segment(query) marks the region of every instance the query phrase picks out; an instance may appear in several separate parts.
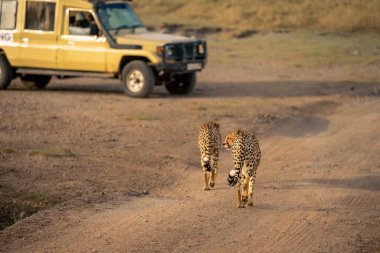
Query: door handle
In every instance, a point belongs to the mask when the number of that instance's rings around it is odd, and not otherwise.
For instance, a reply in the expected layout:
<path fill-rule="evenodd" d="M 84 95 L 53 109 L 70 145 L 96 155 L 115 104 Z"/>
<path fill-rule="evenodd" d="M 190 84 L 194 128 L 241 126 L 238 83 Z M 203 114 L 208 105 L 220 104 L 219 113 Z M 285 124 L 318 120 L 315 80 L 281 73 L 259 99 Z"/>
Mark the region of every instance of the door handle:
<path fill-rule="evenodd" d="M 28 43 L 30 39 L 28 38 L 22 38 L 22 42 L 27 43 Z"/>

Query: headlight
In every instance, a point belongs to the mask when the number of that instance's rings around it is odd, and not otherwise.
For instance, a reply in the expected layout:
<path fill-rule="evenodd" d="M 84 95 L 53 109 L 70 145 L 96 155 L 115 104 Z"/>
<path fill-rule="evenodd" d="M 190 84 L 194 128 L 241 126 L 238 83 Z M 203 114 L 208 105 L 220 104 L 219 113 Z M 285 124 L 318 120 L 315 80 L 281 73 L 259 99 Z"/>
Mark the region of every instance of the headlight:
<path fill-rule="evenodd" d="M 174 45 L 166 45 L 164 46 L 157 46 L 156 48 L 156 52 L 157 54 L 166 58 L 170 58 L 174 56 L 175 52 L 175 48 Z"/>
<path fill-rule="evenodd" d="M 199 43 L 198 46 L 198 53 L 202 55 L 205 53 L 205 47 L 203 43 Z"/>
<path fill-rule="evenodd" d="M 174 56 L 174 53 L 175 49 L 173 45 L 166 45 L 165 48 L 164 53 L 165 51 L 165 57 L 170 58 Z"/>

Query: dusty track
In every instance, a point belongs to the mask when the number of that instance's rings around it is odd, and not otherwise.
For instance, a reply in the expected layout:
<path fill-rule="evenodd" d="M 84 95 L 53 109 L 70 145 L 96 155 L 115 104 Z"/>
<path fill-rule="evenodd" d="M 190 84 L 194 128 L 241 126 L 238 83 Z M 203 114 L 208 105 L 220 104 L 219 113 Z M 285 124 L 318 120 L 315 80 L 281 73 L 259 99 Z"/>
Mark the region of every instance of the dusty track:
<path fill-rule="evenodd" d="M 150 99 L 140 100 L 125 97 L 116 82 L 75 79 L 61 83 L 56 81 L 45 92 L 25 92 L 16 82 L 12 90 L 0 92 L 1 119 L 0 126 L 0 145 L 2 149 L 0 183 L 2 192 L 36 192 L 55 196 L 59 200 L 57 204 L 20 221 L 0 233 L 0 251 L 9 252 L 377 252 L 380 248 L 380 143 L 379 84 L 359 84 L 343 82 L 302 82 L 212 83 L 202 82 L 192 96 L 183 98 L 170 96 L 161 88 Z M 222 134 L 239 127 L 255 132 L 261 144 L 264 159 L 258 171 L 253 208 L 238 209 L 235 205 L 234 190 L 226 185 L 226 175 L 233 165 L 231 156 L 226 150 L 221 153 L 220 173 L 216 180 L 215 189 L 206 192 L 202 190 L 202 179 L 197 146 L 197 135 L 200 124 L 211 119 L 217 120 L 221 125 Z M 56 150 L 56 156 L 32 151 L 46 149 L 69 150 L 70 156 Z"/>

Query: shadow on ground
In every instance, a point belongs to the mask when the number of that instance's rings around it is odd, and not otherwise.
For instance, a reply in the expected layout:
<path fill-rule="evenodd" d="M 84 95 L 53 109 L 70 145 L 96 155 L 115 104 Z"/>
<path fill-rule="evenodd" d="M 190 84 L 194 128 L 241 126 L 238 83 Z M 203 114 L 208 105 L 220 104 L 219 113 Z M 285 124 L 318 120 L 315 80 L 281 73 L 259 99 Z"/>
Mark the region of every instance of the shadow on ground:
<path fill-rule="evenodd" d="M 380 95 L 380 83 L 365 83 L 343 82 L 303 81 L 275 81 L 271 82 L 239 83 L 201 83 L 196 90 L 195 96 L 220 97 L 290 97 L 313 96 L 323 96 L 340 95 L 357 96 Z"/>
<path fill-rule="evenodd" d="M 380 83 L 359 83 L 349 82 L 303 81 L 274 81 L 270 82 L 238 83 L 217 83 L 199 82 L 193 93 L 184 97 L 188 98 L 195 97 L 229 98 L 236 97 L 291 97 L 314 96 L 329 96 L 334 95 L 357 96 L 363 96 L 380 95 Z M 61 80 L 53 79 L 51 83 L 45 90 L 47 92 L 53 91 L 58 92 L 72 92 L 95 93 L 125 94 L 119 80 L 80 78 L 72 78 L 74 79 Z M 163 98 L 177 97 L 169 94 L 163 86 L 155 87 L 152 98 Z M 10 87 L 11 90 L 25 90 L 19 80 L 15 80 Z"/>
<path fill-rule="evenodd" d="M 362 176 L 351 178 L 320 178 L 301 180 L 291 181 L 287 181 L 277 185 L 275 187 L 279 189 L 310 189 L 322 187 L 325 188 L 351 188 L 363 190 L 376 191 L 380 191 L 380 176 L 370 175 L 372 176 Z M 261 185 L 272 185 L 269 183 L 261 182 L 260 186 Z"/>

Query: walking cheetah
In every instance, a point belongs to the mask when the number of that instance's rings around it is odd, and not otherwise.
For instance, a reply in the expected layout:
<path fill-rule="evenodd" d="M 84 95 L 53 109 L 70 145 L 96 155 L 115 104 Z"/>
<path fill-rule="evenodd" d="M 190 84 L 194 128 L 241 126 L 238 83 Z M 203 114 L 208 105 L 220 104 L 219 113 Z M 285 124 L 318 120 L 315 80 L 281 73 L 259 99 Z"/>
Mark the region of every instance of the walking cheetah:
<path fill-rule="evenodd" d="M 232 151 L 232 155 L 234 162 L 234 170 L 231 170 L 227 178 L 227 180 L 230 186 L 236 186 L 237 192 L 237 206 L 240 208 L 246 206 L 247 202 L 249 206 L 253 206 L 253 201 L 252 197 L 254 184 L 256 176 L 256 171 L 260 163 L 261 157 L 261 153 L 258 141 L 254 135 L 246 131 L 240 129 L 231 132 L 227 135 L 223 144 L 225 148 Z"/>
<path fill-rule="evenodd" d="M 201 126 L 199 133 L 198 143 L 200 151 L 201 159 L 201 165 L 203 170 L 204 178 L 204 190 L 208 190 L 212 187 L 214 187 L 214 181 L 217 174 L 218 166 L 219 153 L 219 149 L 221 145 L 221 136 L 219 128 L 219 124 L 211 121 Z"/>

